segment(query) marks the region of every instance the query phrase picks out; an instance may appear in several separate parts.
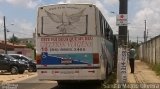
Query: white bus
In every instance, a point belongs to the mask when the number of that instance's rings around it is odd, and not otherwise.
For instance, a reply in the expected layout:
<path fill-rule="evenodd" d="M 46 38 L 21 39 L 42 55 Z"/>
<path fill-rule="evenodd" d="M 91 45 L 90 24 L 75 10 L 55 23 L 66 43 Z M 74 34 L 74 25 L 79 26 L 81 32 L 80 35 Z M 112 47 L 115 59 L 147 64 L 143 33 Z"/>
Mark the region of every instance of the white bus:
<path fill-rule="evenodd" d="M 95 5 L 89 4 L 59 4 L 57 5 L 51 5 L 39 7 L 38 10 L 37 24 L 36 37 L 37 63 L 38 75 L 40 80 L 54 80 L 58 81 L 58 83 L 65 81 L 74 81 L 79 80 L 77 81 L 96 80 L 104 80 L 108 78 L 108 74 L 112 72 L 114 63 L 113 57 L 114 53 L 114 49 L 113 42 L 114 42 L 112 29 L 111 29 L 109 25 L 100 11 Z"/>

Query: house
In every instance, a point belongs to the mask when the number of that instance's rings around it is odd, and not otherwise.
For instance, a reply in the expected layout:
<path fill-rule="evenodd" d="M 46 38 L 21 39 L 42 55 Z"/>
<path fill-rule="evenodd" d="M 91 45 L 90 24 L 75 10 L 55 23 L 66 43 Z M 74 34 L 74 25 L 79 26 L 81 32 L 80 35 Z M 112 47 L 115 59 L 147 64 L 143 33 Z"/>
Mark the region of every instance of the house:
<path fill-rule="evenodd" d="M 34 50 L 31 49 L 26 47 L 26 45 L 20 44 L 15 44 L 7 42 L 6 47 L 7 53 L 13 53 L 18 54 L 22 54 L 31 58 L 34 58 L 34 52 L 35 54 Z M 2 40 L 0 40 L 0 53 L 5 53 L 5 42 Z"/>
<path fill-rule="evenodd" d="M 29 43 L 33 45 L 35 45 L 35 40 L 32 38 L 19 38 L 20 44 L 23 44 L 24 45 Z"/>

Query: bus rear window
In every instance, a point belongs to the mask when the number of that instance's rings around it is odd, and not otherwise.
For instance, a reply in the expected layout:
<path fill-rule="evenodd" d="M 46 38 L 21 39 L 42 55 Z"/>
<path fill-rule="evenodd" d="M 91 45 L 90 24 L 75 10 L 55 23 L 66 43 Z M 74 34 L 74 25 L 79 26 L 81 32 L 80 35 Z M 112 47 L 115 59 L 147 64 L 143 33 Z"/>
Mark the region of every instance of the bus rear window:
<path fill-rule="evenodd" d="M 48 15 L 46 16 L 41 17 L 41 22 L 42 20 L 41 27 L 42 25 L 41 30 L 41 34 L 46 35 L 50 35 L 65 34 L 87 34 L 88 17 L 88 15 L 84 15 L 83 12 L 83 8 L 82 10 L 78 12 L 73 14 L 67 15 L 62 12 L 61 14 L 52 13 L 48 11 L 45 10 L 45 13 Z"/>

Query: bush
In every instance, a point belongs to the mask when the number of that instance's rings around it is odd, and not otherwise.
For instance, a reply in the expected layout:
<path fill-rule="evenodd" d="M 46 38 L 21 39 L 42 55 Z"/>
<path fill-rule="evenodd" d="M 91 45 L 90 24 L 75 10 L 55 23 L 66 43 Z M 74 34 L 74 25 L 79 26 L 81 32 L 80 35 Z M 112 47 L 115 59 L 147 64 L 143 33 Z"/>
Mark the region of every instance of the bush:
<path fill-rule="evenodd" d="M 110 89 L 112 88 L 107 88 L 107 85 L 110 84 L 112 85 L 116 83 L 117 77 L 117 72 L 113 72 L 109 77 L 109 79 L 108 79 L 102 84 L 101 89 Z"/>
<path fill-rule="evenodd" d="M 152 70 L 154 70 L 158 76 L 159 74 L 160 76 L 160 64 L 157 64 L 152 66 Z"/>

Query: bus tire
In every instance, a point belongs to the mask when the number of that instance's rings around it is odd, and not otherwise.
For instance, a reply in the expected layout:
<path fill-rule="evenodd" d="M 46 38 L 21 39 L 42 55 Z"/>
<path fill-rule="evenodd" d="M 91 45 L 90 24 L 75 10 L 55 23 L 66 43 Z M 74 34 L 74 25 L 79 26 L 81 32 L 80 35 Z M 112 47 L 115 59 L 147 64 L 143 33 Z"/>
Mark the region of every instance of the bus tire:
<path fill-rule="evenodd" d="M 63 81 L 57 81 L 58 85 L 58 86 L 62 86 L 67 85 L 67 83 Z"/>
<path fill-rule="evenodd" d="M 107 61 L 106 72 L 106 79 L 107 79 L 109 75 L 108 72 L 108 63 Z"/>

